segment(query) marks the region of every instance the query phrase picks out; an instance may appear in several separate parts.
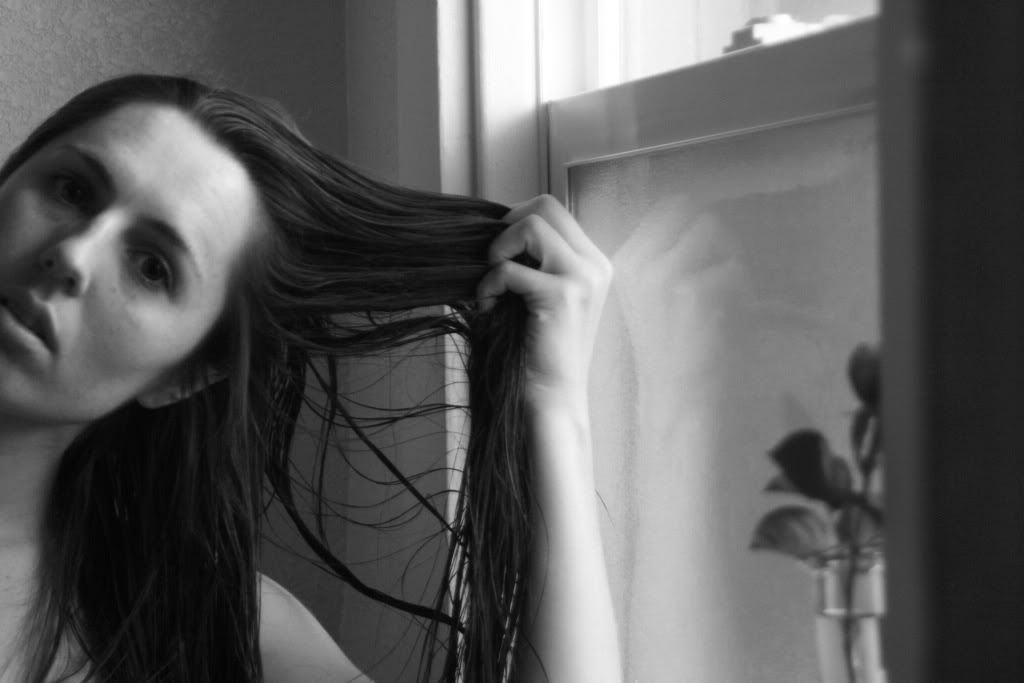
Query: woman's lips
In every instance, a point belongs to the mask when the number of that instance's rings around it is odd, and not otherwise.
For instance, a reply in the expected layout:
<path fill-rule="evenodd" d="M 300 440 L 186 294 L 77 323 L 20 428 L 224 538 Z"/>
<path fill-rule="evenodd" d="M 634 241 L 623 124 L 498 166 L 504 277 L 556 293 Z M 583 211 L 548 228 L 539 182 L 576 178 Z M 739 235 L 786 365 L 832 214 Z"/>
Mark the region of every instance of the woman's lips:
<path fill-rule="evenodd" d="M 40 339 L 51 353 L 56 351 L 56 338 L 52 315 L 45 305 L 36 301 L 27 291 L 13 291 L 0 294 L 0 305 L 4 306 L 18 322 Z"/>

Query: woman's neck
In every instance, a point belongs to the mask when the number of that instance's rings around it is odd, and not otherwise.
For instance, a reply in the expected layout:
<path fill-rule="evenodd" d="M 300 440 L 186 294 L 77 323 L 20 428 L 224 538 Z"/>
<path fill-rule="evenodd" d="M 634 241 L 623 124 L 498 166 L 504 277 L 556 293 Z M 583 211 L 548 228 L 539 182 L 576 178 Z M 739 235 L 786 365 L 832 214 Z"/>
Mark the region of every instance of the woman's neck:
<path fill-rule="evenodd" d="M 79 429 L 67 427 L 35 427 L 4 420 L 0 415 L 0 549 L 37 544 L 47 496 L 61 456 Z"/>

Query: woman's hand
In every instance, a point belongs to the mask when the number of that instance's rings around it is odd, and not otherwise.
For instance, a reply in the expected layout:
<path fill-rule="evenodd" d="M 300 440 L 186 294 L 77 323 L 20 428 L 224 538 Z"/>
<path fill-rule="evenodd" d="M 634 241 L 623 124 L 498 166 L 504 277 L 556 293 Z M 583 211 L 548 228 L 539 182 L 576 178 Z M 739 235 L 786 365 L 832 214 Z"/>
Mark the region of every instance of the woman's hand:
<path fill-rule="evenodd" d="M 511 224 L 491 244 L 489 258 L 492 268 L 479 284 L 477 292 L 482 310 L 491 309 L 497 296 L 508 290 L 523 296 L 530 315 L 526 338 L 527 361 L 527 401 L 559 401 L 586 396 L 587 376 L 601 311 L 612 277 L 612 264 L 587 236 L 570 213 L 551 195 L 542 195 L 514 207 L 504 218 Z M 512 261 L 524 251 L 540 263 L 536 269 Z"/>

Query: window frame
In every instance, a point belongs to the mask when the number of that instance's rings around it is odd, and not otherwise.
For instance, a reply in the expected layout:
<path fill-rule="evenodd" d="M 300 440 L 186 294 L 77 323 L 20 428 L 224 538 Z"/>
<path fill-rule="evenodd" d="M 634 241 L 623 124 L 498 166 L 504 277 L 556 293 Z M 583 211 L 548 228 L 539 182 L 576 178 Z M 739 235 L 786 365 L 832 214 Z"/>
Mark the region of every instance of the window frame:
<path fill-rule="evenodd" d="M 572 209 L 573 201 L 569 189 L 569 174 L 574 166 L 680 146 L 874 108 L 877 104 L 877 48 L 878 18 L 869 17 L 820 33 L 772 45 L 749 48 L 677 70 L 554 101 L 546 104 L 549 191 Z"/>

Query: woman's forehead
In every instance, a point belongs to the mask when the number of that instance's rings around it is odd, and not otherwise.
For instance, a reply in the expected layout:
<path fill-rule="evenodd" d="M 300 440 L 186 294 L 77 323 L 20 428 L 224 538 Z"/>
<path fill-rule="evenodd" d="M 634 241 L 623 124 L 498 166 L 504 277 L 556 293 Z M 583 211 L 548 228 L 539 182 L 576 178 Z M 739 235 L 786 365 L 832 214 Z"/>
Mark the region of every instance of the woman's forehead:
<path fill-rule="evenodd" d="M 99 171 L 114 197 L 141 216 L 171 227 L 193 252 L 200 271 L 211 277 L 235 261 L 244 247 L 260 233 L 267 221 L 258 189 L 241 162 L 185 113 L 170 105 L 141 103 L 123 106 L 58 138 L 47 149 L 52 153 L 65 154 Z"/>

